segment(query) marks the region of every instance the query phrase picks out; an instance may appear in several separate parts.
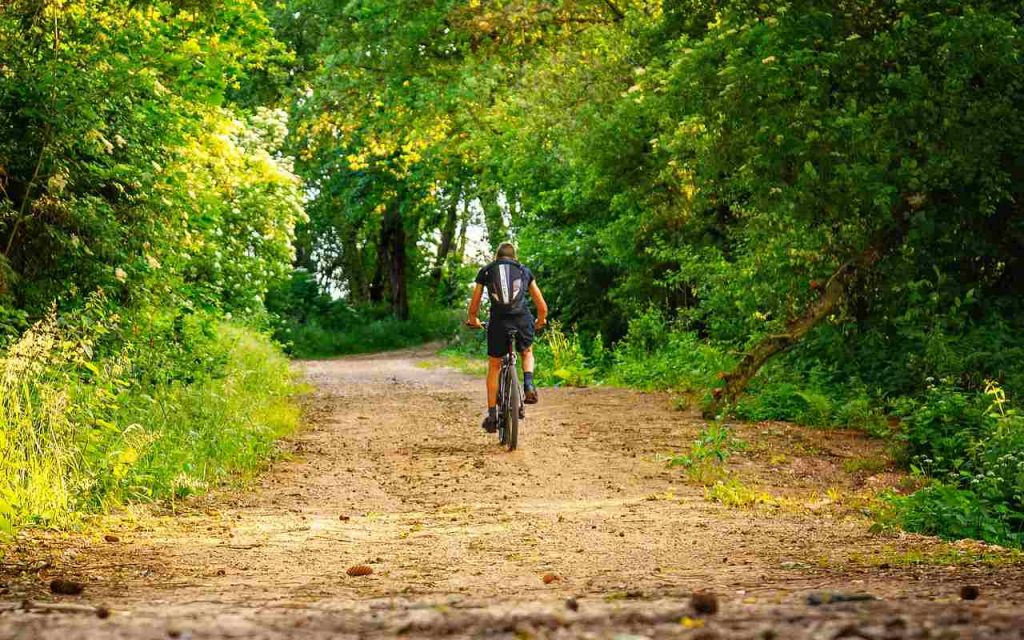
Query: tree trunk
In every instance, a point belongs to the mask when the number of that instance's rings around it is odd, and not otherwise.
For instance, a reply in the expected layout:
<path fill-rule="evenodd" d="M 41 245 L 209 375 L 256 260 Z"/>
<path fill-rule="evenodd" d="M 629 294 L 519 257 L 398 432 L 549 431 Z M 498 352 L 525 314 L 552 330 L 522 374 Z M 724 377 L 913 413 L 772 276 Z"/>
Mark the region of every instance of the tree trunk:
<path fill-rule="evenodd" d="M 430 274 L 436 285 L 440 284 L 447 261 L 453 247 L 458 219 L 458 209 L 461 198 L 461 193 L 455 190 L 450 197 L 445 217 L 441 229 L 441 235 L 434 268 Z"/>
<path fill-rule="evenodd" d="M 873 245 L 852 260 L 842 265 L 829 279 L 822 289 L 820 296 L 798 317 L 788 322 L 785 333 L 767 336 L 746 353 L 735 368 L 722 376 L 725 386 L 715 389 L 713 402 L 705 412 L 705 417 L 715 417 L 725 407 L 732 404 L 744 391 L 749 382 L 769 359 L 787 350 L 799 342 L 821 321 L 829 316 L 845 301 L 852 283 L 862 273 L 877 264 L 883 254 L 881 247 Z"/>
<path fill-rule="evenodd" d="M 470 210 L 468 204 L 463 199 L 460 215 L 459 223 L 458 240 L 455 257 L 456 261 L 461 264 L 464 260 L 467 241 L 468 227 L 470 223 Z"/>
<path fill-rule="evenodd" d="M 350 301 L 356 303 L 363 303 L 369 300 L 369 291 L 363 259 L 363 254 L 359 247 L 358 240 L 358 230 L 351 226 L 343 231 L 342 242 L 343 263 L 345 271 L 344 275 L 349 288 L 348 295 Z"/>
<path fill-rule="evenodd" d="M 382 226 L 377 247 L 374 273 L 368 285 L 369 302 L 374 303 L 384 302 L 386 285 L 384 279 L 384 274 L 386 270 L 388 253 L 386 246 L 387 239 L 384 228 L 382 223 Z"/>
<path fill-rule="evenodd" d="M 496 249 L 498 244 L 508 240 L 502 209 L 499 203 L 499 191 L 495 189 L 484 189 L 479 192 L 479 198 L 483 211 L 485 224 L 488 236 L 488 241 L 492 249 Z"/>
<path fill-rule="evenodd" d="M 409 320 L 409 310 L 406 269 L 406 237 L 403 218 L 401 212 L 401 201 L 396 201 L 389 205 L 382 221 L 381 254 L 385 260 L 381 263 L 387 272 L 391 306 L 394 316 L 401 320 Z"/>

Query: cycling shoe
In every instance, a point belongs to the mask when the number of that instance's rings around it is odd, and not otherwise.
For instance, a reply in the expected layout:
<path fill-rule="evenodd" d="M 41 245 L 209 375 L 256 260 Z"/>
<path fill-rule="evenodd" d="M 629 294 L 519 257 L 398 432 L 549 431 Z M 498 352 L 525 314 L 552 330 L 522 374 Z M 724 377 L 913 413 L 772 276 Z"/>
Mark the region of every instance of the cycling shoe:
<path fill-rule="evenodd" d="M 482 424 L 482 428 L 489 433 L 495 433 L 498 425 L 496 417 L 488 415 L 484 419 Z"/>

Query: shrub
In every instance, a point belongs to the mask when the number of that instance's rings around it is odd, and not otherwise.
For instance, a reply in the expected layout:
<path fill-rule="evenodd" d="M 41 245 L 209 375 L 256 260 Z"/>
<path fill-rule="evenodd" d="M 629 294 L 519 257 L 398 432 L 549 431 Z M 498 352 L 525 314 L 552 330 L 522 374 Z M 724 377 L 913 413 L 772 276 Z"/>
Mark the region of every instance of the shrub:
<path fill-rule="evenodd" d="M 587 359 L 581 346 L 579 337 L 575 332 L 565 333 L 558 323 L 552 323 L 539 337 L 535 342 L 534 352 L 537 359 L 537 382 L 544 385 L 585 387 L 595 382 L 595 370 L 587 365 Z"/>
<path fill-rule="evenodd" d="M 986 412 L 984 397 L 962 391 L 947 380 L 929 387 L 923 400 L 905 420 L 905 428 L 902 436 L 906 443 L 906 451 L 911 463 L 931 476 L 956 480 L 962 473 L 969 473 L 975 469 L 974 455 L 980 443 L 984 442 L 995 426 L 993 417 Z"/>
<path fill-rule="evenodd" d="M 675 330 L 659 311 L 651 309 L 639 315 L 630 322 L 627 334 L 615 347 L 613 352 L 614 364 L 609 376 L 610 382 L 645 389 L 670 389 L 683 392 L 706 391 L 717 386 L 717 374 L 732 367 L 732 358 L 691 332 Z"/>
<path fill-rule="evenodd" d="M 742 450 L 747 446 L 742 440 L 734 436 L 728 428 L 721 424 L 716 423 L 706 426 L 691 444 L 689 453 L 681 453 L 671 456 L 668 461 L 668 465 L 683 467 L 692 479 L 703 484 L 708 484 L 724 475 L 723 465 L 734 451 Z"/>
<path fill-rule="evenodd" d="M 298 410 L 290 398 L 297 390 L 286 360 L 264 335 L 251 329 L 215 321 L 200 314 L 179 315 L 160 311 L 135 316 L 122 336 L 121 319 L 113 314 L 84 321 L 80 315 L 50 316 L 30 328 L 0 357 L 0 528 L 7 530 L 26 525 L 69 527 L 83 513 L 102 510 L 124 502 L 182 496 L 229 478 L 244 477 L 267 462 L 274 439 L 297 426 Z M 104 306 L 97 302 L 83 313 L 100 316 Z"/>
<path fill-rule="evenodd" d="M 993 503 L 979 499 L 978 493 L 941 482 L 937 482 L 906 497 L 890 497 L 891 503 L 897 508 L 899 524 L 907 530 L 937 536 L 948 539 L 974 538 L 1008 546 L 1019 547 L 1024 546 L 1024 532 L 1021 528 L 1019 512 L 1013 519 L 1006 516 L 1014 515 L 1005 504 Z"/>
<path fill-rule="evenodd" d="M 315 358 L 398 349 L 423 344 L 434 340 L 451 339 L 456 333 L 461 323 L 461 313 L 440 306 L 426 299 L 411 300 L 409 321 L 396 320 L 389 307 L 378 305 L 351 306 L 346 301 L 325 295 L 309 273 L 303 270 L 295 270 L 290 280 L 279 284 L 268 297 L 267 308 L 275 318 L 275 338 L 282 343 L 290 354 L 304 358 Z"/>
<path fill-rule="evenodd" d="M 972 537 L 1018 547 L 1024 545 L 1024 419 L 1008 406 L 1000 386 L 991 381 L 986 384 L 986 394 L 970 394 L 945 382 L 930 388 L 926 398 L 907 419 L 906 440 L 912 468 L 916 471 L 937 478 L 936 482 L 906 498 L 893 498 L 898 520 L 906 529 L 953 538 Z"/>

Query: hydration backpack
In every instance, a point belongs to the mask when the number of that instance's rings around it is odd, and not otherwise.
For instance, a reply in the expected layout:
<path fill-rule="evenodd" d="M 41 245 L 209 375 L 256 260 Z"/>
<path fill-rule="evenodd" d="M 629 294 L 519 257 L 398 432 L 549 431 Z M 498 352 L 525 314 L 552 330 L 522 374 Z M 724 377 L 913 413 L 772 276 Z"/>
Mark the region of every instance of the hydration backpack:
<path fill-rule="evenodd" d="M 488 290 L 491 298 L 492 310 L 507 312 L 521 309 L 523 307 L 524 289 L 526 282 L 526 272 L 524 267 L 517 262 L 504 260 L 492 263 L 489 268 Z"/>

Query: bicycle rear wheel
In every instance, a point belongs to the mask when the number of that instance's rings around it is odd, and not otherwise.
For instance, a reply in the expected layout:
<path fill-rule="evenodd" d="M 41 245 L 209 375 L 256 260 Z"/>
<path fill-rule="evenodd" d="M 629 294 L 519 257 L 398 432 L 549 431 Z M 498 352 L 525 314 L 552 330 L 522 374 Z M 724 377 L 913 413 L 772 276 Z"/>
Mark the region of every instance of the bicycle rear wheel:
<path fill-rule="evenodd" d="M 507 427 L 507 411 L 509 390 L 512 378 L 509 374 L 509 367 L 503 366 L 500 374 L 499 383 L 498 410 L 498 434 L 499 444 L 503 446 L 507 445 L 509 431 Z"/>
<path fill-rule="evenodd" d="M 518 445 L 518 433 L 520 418 L 519 411 L 522 404 L 522 392 L 517 377 L 513 371 L 511 377 L 511 383 L 508 388 L 508 399 L 506 409 L 506 431 L 507 439 L 505 443 L 509 451 L 514 451 Z"/>

